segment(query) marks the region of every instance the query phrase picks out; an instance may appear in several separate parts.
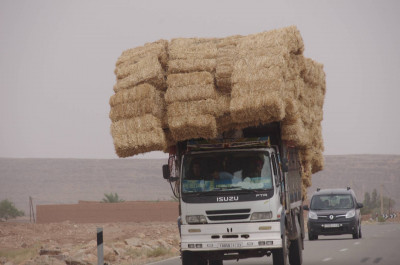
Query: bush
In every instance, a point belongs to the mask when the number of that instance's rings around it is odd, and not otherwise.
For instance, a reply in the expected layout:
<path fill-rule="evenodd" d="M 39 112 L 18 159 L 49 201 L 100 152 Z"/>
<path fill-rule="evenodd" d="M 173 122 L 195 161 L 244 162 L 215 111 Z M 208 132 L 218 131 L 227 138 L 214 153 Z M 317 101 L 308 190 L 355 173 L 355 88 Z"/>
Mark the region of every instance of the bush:
<path fill-rule="evenodd" d="M 102 202 L 109 203 L 113 203 L 124 202 L 124 200 L 119 198 L 118 194 L 116 193 L 112 194 L 114 193 L 110 193 L 108 194 L 104 194 L 105 198 L 103 198 Z"/>
<path fill-rule="evenodd" d="M 13 203 L 6 199 L 0 202 L 0 220 L 2 219 L 7 220 L 11 218 L 15 218 L 19 216 L 24 216 L 24 212 L 19 210 L 15 207 Z"/>

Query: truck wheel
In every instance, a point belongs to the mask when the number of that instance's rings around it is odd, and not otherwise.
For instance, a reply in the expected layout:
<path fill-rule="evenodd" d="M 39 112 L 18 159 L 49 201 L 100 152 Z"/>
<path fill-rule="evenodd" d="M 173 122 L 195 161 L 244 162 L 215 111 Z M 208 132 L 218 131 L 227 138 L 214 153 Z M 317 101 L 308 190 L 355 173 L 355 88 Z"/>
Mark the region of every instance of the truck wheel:
<path fill-rule="evenodd" d="M 277 249 L 272 252 L 273 264 L 274 265 L 288 265 L 288 252 L 286 238 L 286 234 L 284 230 L 283 234 L 282 243 L 282 247 L 281 249 Z"/>
<path fill-rule="evenodd" d="M 189 265 L 194 264 L 195 259 L 193 254 L 191 252 L 183 251 L 182 254 L 181 259 L 182 257 L 182 265 Z"/>
<path fill-rule="evenodd" d="M 189 251 L 183 251 L 182 254 L 182 265 L 207 265 L 207 261 L 204 259 L 193 253 Z"/>
<path fill-rule="evenodd" d="M 302 242 L 300 234 L 298 238 L 299 239 L 293 240 L 290 242 L 289 253 L 289 263 L 292 265 L 301 265 L 302 263 Z"/>
<path fill-rule="evenodd" d="M 209 265 L 223 265 L 223 260 L 210 260 L 209 263 Z"/>

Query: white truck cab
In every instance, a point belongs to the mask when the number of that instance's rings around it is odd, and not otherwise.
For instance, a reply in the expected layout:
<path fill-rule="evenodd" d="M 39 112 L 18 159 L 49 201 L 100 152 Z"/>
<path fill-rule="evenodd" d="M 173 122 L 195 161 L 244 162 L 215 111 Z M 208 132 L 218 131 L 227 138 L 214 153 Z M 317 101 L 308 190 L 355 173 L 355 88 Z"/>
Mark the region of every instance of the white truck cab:
<path fill-rule="evenodd" d="M 176 153 L 170 157 L 169 165 L 163 167 L 164 177 L 171 181 L 175 181 L 175 191 L 180 203 L 180 215 L 179 222 L 181 241 L 182 265 L 195 264 L 223 264 L 223 260 L 268 256 L 273 255 L 274 264 L 287 264 L 287 256 L 293 264 L 301 264 L 302 241 L 304 237 L 302 229 L 301 188 L 300 174 L 297 167 L 296 182 L 290 184 L 287 172 L 290 167 L 282 169 L 280 146 L 271 144 L 270 136 L 259 137 L 232 139 L 190 140 L 179 144 L 176 149 Z M 295 249 L 290 256 L 290 248 L 288 242 L 294 242 L 291 247 Z M 287 191 L 291 184 L 292 192 Z M 288 149 L 282 150 L 288 154 Z M 295 160 L 294 164 L 300 164 Z M 292 157 L 295 152 L 293 148 Z"/>

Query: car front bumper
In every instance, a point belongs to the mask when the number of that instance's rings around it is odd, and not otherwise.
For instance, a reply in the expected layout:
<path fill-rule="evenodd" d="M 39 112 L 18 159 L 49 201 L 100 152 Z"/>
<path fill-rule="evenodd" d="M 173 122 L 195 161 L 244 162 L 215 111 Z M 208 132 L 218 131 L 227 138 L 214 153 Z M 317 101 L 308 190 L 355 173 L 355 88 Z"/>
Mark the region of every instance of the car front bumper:
<path fill-rule="evenodd" d="M 311 220 L 309 219 L 307 223 L 308 227 L 309 233 L 312 233 L 314 235 L 333 235 L 350 234 L 354 234 L 357 230 L 358 229 L 357 222 L 355 218 L 350 218 L 352 219 L 347 220 L 332 222 L 331 222 L 324 220 Z"/>

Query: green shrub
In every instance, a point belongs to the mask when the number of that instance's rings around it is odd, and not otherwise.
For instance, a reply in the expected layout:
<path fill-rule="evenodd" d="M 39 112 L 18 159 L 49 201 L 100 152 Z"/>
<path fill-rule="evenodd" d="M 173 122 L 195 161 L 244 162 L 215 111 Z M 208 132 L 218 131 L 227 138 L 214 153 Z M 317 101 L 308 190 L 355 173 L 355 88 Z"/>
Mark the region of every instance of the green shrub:
<path fill-rule="evenodd" d="M 112 194 L 114 193 L 110 193 L 108 194 L 104 194 L 105 198 L 103 198 L 102 202 L 109 203 L 113 203 L 124 202 L 124 200 L 119 198 L 118 194 L 116 193 Z"/>
<path fill-rule="evenodd" d="M 14 205 L 15 204 L 9 201 L 10 200 L 5 199 L 0 202 L 0 220 L 2 219 L 7 220 L 11 218 L 15 218 L 19 216 L 24 216 L 24 212 L 17 209 Z"/>

